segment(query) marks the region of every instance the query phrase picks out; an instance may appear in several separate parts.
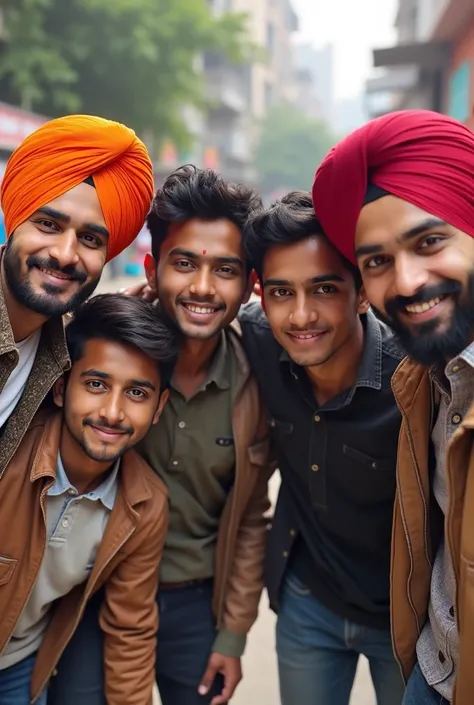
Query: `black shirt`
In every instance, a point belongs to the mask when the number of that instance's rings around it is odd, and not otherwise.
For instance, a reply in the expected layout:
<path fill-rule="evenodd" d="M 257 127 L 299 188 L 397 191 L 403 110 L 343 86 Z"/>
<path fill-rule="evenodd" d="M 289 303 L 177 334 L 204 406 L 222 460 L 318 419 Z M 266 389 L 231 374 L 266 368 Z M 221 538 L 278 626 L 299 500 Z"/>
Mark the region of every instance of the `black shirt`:
<path fill-rule="evenodd" d="M 272 606 L 277 610 L 279 587 L 289 559 L 292 569 L 321 603 L 342 617 L 363 625 L 384 628 L 389 626 L 389 582 L 392 515 L 395 495 L 397 445 L 401 418 L 390 387 L 391 377 L 404 355 L 392 332 L 370 312 L 363 317 L 364 347 L 356 384 L 319 408 L 304 368 L 294 364 L 274 338 L 260 303 L 253 303 L 242 309 L 239 319 L 242 327 L 244 345 L 267 405 L 282 483 L 269 541 L 266 570 L 266 580 Z"/>

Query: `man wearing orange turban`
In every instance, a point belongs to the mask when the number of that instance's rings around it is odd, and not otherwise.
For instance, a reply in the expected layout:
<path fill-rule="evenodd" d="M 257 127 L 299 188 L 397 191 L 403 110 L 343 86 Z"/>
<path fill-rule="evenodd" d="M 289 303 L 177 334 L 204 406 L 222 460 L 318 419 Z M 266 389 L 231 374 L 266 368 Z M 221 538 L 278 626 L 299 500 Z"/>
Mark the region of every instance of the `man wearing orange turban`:
<path fill-rule="evenodd" d="M 25 139 L 9 159 L 1 188 L 1 206 L 4 214 L 7 244 L 0 252 L 0 427 L 2 433 L 0 448 L 0 477 L 16 449 L 36 410 L 56 380 L 69 365 L 64 339 L 62 315 L 73 310 L 94 292 L 106 263 L 131 244 L 143 225 L 153 196 L 153 169 L 146 148 L 132 130 L 118 123 L 94 116 L 67 116 L 49 122 Z"/>

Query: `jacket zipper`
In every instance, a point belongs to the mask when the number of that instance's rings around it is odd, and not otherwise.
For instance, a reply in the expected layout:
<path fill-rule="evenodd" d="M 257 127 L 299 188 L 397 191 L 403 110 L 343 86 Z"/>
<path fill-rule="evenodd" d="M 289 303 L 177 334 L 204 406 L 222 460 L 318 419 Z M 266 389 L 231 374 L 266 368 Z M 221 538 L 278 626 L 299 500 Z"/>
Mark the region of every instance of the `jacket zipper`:
<path fill-rule="evenodd" d="M 91 594 L 93 588 L 97 583 L 97 578 L 92 585 L 89 586 L 89 590 L 86 589 L 83 599 L 83 608 L 79 613 L 64 647 L 60 654 L 56 656 L 49 674 L 45 679 L 38 690 L 38 696 L 35 696 L 35 700 L 42 693 L 59 661 L 64 650 L 77 629 L 77 627 L 83 616 L 84 609 Z M 104 571 L 122 547 L 129 539 L 137 528 L 134 525 L 122 541 L 111 554 L 100 570 L 99 575 Z M 33 705 L 34 699 L 29 702 Z"/>

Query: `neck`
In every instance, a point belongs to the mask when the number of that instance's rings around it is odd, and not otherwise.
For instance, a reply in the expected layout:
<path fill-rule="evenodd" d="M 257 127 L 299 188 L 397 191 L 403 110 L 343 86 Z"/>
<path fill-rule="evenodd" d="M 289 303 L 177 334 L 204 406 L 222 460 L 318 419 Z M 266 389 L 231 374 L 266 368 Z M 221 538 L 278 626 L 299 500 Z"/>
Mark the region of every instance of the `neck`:
<path fill-rule="evenodd" d="M 70 434 L 66 426 L 63 425 L 60 442 L 59 450 L 64 469 L 69 480 L 81 495 L 91 491 L 101 484 L 104 477 L 113 466 L 116 461 L 99 462 L 90 458 Z"/>
<path fill-rule="evenodd" d="M 46 321 L 47 318 L 33 311 L 19 302 L 11 292 L 6 279 L 3 261 L 2 262 L 0 272 L 0 277 L 4 299 L 10 324 L 15 342 L 20 342 L 42 327 Z"/>
<path fill-rule="evenodd" d="M 188 397 L 203 382 L 207 374 L 212 358 L 219 343 L 220 337 L 220 332 L 208 340 L 191 339 L 187 338 L 182 343 L 174 372 L 174 378 L 183 393 Z"/>
<path fill-rule="evenodd" d="M 364 346 L 364 332 L 362 323 L 360 319 L 356 331 L 350 337 L 328 361 L 320 365 L 305 368 L 313 389 L 320 407 L 354 385 L 356 381 Z"/>

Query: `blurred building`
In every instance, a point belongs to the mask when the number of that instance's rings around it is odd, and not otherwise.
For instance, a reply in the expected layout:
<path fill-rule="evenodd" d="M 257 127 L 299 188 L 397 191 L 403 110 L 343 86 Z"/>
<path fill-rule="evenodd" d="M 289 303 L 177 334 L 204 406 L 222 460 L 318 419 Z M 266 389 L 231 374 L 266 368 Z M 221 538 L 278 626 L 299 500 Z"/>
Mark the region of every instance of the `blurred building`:
<path fill-rule="evenodd" d="M 184 162 L 191 162 L 200 166 L 218 169 L 226 178 L 237 181 L 254 182 L 252 151 L 260 120 L 272 105 L 283 100 L 293 100 L 297 89 L 293 60 L 292 34 L 298 29 L 298 21 L 290 0 L 208 0 L 214 13 L 231 12 L 245 13 L 248 18 L 249 41 L 262 50 L 262 59 L 251 65 L 234 65 L 221 55 L 208 52 L 196 59 L 204 77 L 209 108 L 204 115 L 195 109 L 186 109 L 185 116 L 186 122 L 194 137 L 194 145 L 188 154 L 178 153 L 170 143 L 163 146 L 158 171 L 162 177 Z"/>
<path fill-rule="evenodd" d="M 295 53 L 294 60 L 298 90 L 296 101 L 301 110 L 313 117 L 320 118 L 329 124 L 333 123 L 335 117 L 333 88 L 334 84 L 334 48 L 331 43 L 319 48 L 307 43 L 295 45 Z"/>
<path fill-rule="evenodd" d="M 381 114 L 390 110 L 413 108 L 424 108 L 446 113 L 474 128 L 474 0 L 399 0 L 396 24 L 398 43 L 394 47 L 374 50 L 374 68 L 384 68 L 384 72 L 371 78 L 367 84 L 367 104 L 371 115 Z"/>

